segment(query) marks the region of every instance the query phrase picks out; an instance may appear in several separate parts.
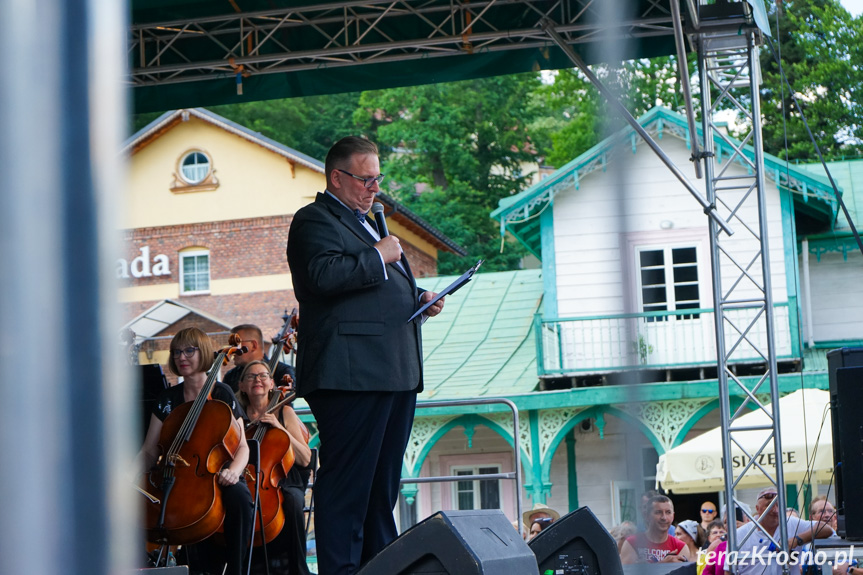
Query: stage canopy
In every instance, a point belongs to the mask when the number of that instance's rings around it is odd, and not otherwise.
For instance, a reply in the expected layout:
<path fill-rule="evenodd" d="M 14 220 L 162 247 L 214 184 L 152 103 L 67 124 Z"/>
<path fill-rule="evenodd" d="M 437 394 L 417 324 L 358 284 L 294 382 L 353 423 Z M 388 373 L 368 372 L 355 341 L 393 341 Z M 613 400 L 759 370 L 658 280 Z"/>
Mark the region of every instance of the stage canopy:
<path fill-rule="evenodd" d="M 702 5 L 695 0 L 459 0 L 382 0 L 315 3 L 298 0 L 133 0 L 127 53 L 135 112 L 143 112 L 434 83 L 573 66 L 571 62 L 550 39 L 544 28 L 551 27 L 589 64 L 605 61 L 609 45 L 620 59 L 668 55 L 675 52 L 672 10 L 679 10 L 687 33 L 698 27 L 731 27 L 756 24 L 767 29 L 763 0 Z"/>
<path fill-rule="evenodd" d="M 813 389 L 801 389 L 779 399 L 783 469 L 786 482 L 832 481 L 833 471 L 832 434 L 828 391 Z M 661 455 L 657 467 L 657 481 L 663 489 L 678 493 L 701 492 L 716 492 L 724 489 L 722 458 L 722 434 L 720 428 L 715 428 L 684 443 Z M 763 411 L 757 410 L 737 418 L 731 428 L 761 428 L 743 432 L 737 432 L 734 436 L 741 444 L 732 446 L 732 463 L 737 477 L 751 461 L 747 454 L 756 453 L 769 437 L 769 427 L 772 423 Z M 774 478 L 776 456 L 771 442 L 760 453 L 738 486 L 743 487 L 762 487 L 770 484 L 758 466 L 764 467 Z"/>

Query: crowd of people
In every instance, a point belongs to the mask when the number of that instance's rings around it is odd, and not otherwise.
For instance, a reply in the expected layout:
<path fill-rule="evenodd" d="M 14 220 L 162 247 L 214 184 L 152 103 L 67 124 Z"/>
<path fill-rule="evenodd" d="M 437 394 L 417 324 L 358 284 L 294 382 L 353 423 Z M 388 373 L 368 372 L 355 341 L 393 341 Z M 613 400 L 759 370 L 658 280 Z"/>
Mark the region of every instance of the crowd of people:
<path fill-rule="evenodd" d="M 688 519 L 675 522 L 674 504 L 669 497 L 653 492 L 645 493 L 640 502 L 639 513 L 643 523 L 639 525 L 626 521 L 613 527 L 610 532 L 617 543 L 622 564 L 696 562 L 698 575 L 722 575 L 729 572 L 726 535 L 729 529 L 735 529 L 738 552 L 735 558 L 739 573 L 743 575 L 780 575 L 783 562 L 788 562 L 791 575 L 800 575 L 807 560 L 789 561 L 780 554 L 780 520 L 775 487 L 761 489 L 756 498 L 754 511 L 743 502 L 735 505 L 733 525 L 729 528 L 729 512 L 725 505 L 717 515 L 717 507 L 712 501 L 705 501 L 700 507 L 698 520 Z M 835 535 L 836 523 L 835 507 L 822 495 L 811 502 L 808 520 L 800 519 L 798 511 L 789 508 L 784 519 L 788 538 L 787 549 L 793 555 L 811 551 L 812 541 Z M 834 575 L 860 574 L 852 564 L 834 565 Z"/>

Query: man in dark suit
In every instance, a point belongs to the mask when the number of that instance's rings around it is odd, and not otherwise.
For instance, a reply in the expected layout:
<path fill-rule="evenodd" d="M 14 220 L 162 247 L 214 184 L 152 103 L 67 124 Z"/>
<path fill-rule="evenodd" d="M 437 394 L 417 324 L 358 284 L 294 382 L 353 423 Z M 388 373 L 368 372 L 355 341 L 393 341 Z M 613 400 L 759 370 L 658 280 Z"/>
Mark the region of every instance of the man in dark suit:
<path fill-rule="evenodd" d="M 397 503 L 402 460 L 412 426 L 417 394 L 422 388 L 421 318 L 407 322 L 420 305 L 437 295 L 418 289 L 396 236 L 381 237 L 370 218 L 366 218 L 382 180 L 376 146 L 363 138 L 349 137 L 338 141 L 328 152 L 325 168 L 328 189 L 294 215 L 289 232 L 287 254 L 300 311 L 297 351 L 298 394 L 307 400 L 318 424 L 321 466 L 315 486 L 315 528 L 319 570 L 324 575 L 350 575 L 398 536 L 392 511 Z M 443 299 L 427 310 L 426 317 L 437 315 L 443 309 Z"/>

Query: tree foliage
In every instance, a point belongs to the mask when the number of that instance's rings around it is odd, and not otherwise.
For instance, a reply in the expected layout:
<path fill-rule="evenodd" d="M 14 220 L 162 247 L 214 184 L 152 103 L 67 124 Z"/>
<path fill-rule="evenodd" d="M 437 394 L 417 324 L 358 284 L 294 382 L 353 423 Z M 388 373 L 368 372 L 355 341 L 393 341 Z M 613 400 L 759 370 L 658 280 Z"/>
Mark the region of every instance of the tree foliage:
<path fill-rule="evenodd" d="M 821 150 L 826 158 L 860 155 L 863 129 L 863 48 L 860 41 L 863 18 L 853 18 L 837 0 L 792 0 L 784 3 L 776 21 L 776 6 L 771 17 L 774 38 L 773 44 L 781 55 L 782 66 Z M 779 69 L 768 47 L 763 47 L 761 60 L 763 80 L 761 91 L 762 127 L 765 150 L 784 158 L 812 161 L 817 156 L 787 87 L 782 84 Z"/>
<path fill-rule="evenodd" d="M 623 126 L 624 122 L 615 111 L 608 109 L 604 98 L 579 70 L 565 69 L 557 72 L 552 82 L 541 87 L 537 93 L 537 105 L 541 110 L 533 127 L 544 136 L 541 147 L 547 163 L 558 168 L 588 150 L 612 132 Z M 656 106 L 664 106 L 673 110 L 682 111 L 683 103 L 678 87 L 676 61 L 674 57 L 633 60 L 616 67 L 602 65 L 593 67 L 592 71 L 619 99 L 629 112 L 636 118 Z"/>
<path fill-rule="evenodd" d="M 499 226 L 488 217 L 501 198 L 519 192 L 530 180 L 524 164 L 536 162 L 536 153 L 528 127 L 536 111 L 531 106 L 531 96 L 540 85 L 537 74 L 522 75 L 472 80 L 461 82 L 364 92 L 354 118 L 359 129 L 381 146 L 384 168 L 398 185 L 391 192 L 417 213 L 440 228 L 468 251 L 468 262 L 481 258 L 487 260 L 486 269 L 512 269 L 524 253 L 521 247 L 510 243 L 501 255 Z M 444 253 L 439 262 L 439 273 L 461 273 L 466 263 Z"/>

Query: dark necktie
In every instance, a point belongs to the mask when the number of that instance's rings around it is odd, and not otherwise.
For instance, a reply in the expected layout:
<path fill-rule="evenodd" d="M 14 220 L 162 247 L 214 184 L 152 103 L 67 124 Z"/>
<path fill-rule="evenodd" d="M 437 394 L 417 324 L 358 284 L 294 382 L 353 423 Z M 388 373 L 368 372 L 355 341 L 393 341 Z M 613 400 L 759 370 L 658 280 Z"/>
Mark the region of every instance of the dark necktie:
<path fill-rule="evenodd" d="M 353 212 L 357 219 L 361 224 L 365 222 L 366 214 L 362 212 L 357 209 L 353 210 Z"/>

